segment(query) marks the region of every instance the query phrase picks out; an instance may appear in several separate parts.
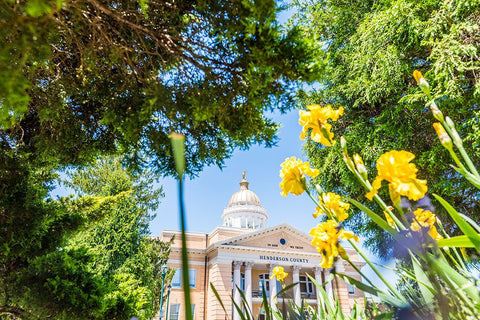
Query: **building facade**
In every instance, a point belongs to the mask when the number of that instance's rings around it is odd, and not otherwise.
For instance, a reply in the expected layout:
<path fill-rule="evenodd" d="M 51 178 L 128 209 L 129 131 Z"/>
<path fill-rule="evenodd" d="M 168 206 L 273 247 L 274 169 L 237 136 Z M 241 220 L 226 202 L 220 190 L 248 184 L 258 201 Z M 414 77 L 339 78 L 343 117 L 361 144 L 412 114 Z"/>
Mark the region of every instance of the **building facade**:
<path fill-rule="evenodd" d="M 322 295 L 316 293 L 316 288 L 310 277 L 323 284 L 329 278 L 330 270 L 325 270 L 320 267 L 320 256 L 310 242 L 312 237 L 286 223 L 270 227 L 266 226 L 268 216 L 266 210 L 261 204 L 256 194 L 250 190 L 244 174 L 238 191 L 233 194 L 222 216 L 223 225 L 217 227 L 210 233 L 187 232 L 187 246 L 189 254 L 189 278 L 194 319 L 223 320 L 227 318 L 235 320 L 241 319 L 233 304 L 232 300 L 244 310 L 251 310 L 255 319 L 264 319 L 262 304 L 264 291 L 270 301 L 284 302 L 290 299 L 298 305 L 303 301 L 316 308 L 323 303 Z M 177 231 L 164 230 L 159 238 L 164 241 L 168 241 L 175 236 L 167 267 L 178 269 L 171 283 L 172 288 L 169 300 L 168 320 L 184 319 L 184 305 L 181 274 L 181 233 Z M 326 284 L 325 289 L 330 300 L 336 295 L 343 311 L 349 312 L 355 303 L 364 304 L 364 293 L 339 279 Z M 270 278 L 274 266 L 282 266 L 288 274 L 284 285 L 298 283 L 293 289 L 282 295 L 277 294 L 282 288 L 280 282 Z M 361 280 L 360 276 L 346 261 L 340 260 L 335 263 L 336 271 Z M 364 265 L 353 250 L 346 248 L 350 258 L 360 268 Z M 219 302 L 210 286 L 214 286 L 223 304 Z M 240 289 L 245 297 L 243 304 Z"/>

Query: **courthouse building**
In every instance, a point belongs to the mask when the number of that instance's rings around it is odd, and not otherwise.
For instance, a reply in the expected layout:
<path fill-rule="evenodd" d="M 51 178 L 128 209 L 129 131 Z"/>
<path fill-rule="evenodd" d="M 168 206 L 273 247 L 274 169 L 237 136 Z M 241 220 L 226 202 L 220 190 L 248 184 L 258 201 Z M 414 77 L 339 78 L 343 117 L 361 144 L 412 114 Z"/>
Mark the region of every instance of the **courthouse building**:
<path fill-rule="evenodd" d="M 320 256 L 310 242 L 311 236 L 287 224 L 267 226 L 268 215 L 255 193 L 251 191 L 244 175 L 238 191 L 233 194 L 222 215 L 223 225 L 215 228 L 209 233 L 187 232 L 187 244 L 189 256 L 189 276 L 194 319 L 222 320 L 227 319 L 241 319 L 233 306 L 232 299 L 245 310 L 252 310 L 255 319 L 265 319 L 264 312 L 261 307 L 263 290 L 270 301 L 291 301 L 298 305 L 303 301 L 316 308 L 323 303 L 322 296 L 317 293 L 315 287 L 308 274 L 322 284 L 328 278 L 330 270 L 320 268 Z M 181 276 L 181 233 L 177 231 L 164 230 L 159 238 L 165 242 L 175 237 L 167 267 L 178 269 L 172 280 L 168 311 L 168 320 L 184 319 L 184 306 Z M 342 310 L 349 312 L 355 302 L 363 306 L 364 293 L 339 279 L 329 283 L 324 287 L 330 300 L 334 294 L 339 298 Z M 288 274 L 284 284 L 300 283 L 289 292 L 277 298 L 277 294 L 281 289 L 281 284 L 270 277 L 275 266 L 282 266 Z M 348 263 L 340 259 L 335 266 L 337 271 L 360 280 L 361 278 Z M 350 258 L 359 268 L 364 265 L 353 250 L 346 248 Z M 209 285 L 214 286 L 223 302 L 226 312 L 222 307 Z M 247 302 L 242 304 L 242 298 L 236 287 L 242 290 Z"/>

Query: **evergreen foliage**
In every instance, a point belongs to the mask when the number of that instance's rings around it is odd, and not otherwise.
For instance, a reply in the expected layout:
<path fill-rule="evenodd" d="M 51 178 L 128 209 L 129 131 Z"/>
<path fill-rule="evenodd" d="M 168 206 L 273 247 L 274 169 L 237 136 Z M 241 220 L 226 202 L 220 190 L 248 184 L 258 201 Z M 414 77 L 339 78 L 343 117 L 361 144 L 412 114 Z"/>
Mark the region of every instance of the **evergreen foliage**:
<path fill-rule="evenodd" d="M 128 319 L 133 316 L 148 320 L 156 314 L 161 288 L 160 267 L 167 259 L 170 245 L 148 236 L 148 224 L 151 219 L 150 211 L 156 208 L 162 193 L 161 189 L 152 190 L 152 179 L 148 172 L 142 175 L 134 176 L 123 169 L 118 158 L 99 161 L 81 171 L 72 172 L 69 186 L 76 190 L 79 197 L 45 201 L 47 186 L 39 187 L 43 180 L 25 168 L 11 168 L 10 172 L 4 172 L 1 181 L 5 183 L 10 177 L 11 185 L 2 185 L 2 196 L 14 198 L 18 208 L 12 208 L 12 199 L 2 200 L 2 207 L 12 215 L 2 214 L 1 226 L 2 253 L 0 263 L 1 281 L 0 302 L 0 316 L 22 319 Z M 37 194 L 28 194 L 36 190 Z"/>
<path fill-rule="evenodd" d="M 147 171 L 140 175 L 134 175 L 125 171 L 119 158 L 100 159 L 83 170 L 73 172 L 67 184 L 77 192 L 79 198 L 66 200 L 68 208 L 75 212 L 83 212 L 88 222 L 83 229 L 68 240 L 67 248 L 85 248 L 92 257 L 91 271 L 106 283 L 105 304 L 102 317 L 109 319 L 128 319 L 134 315 L 142 319 L 151 319 L 158 311 L 161 286 L 160 266 L 168 259 L 169 245 L 149 236 L 148 225 L 152 218 L 150 212 L 158 207 L 159 199 L 163 196 L 162 189 L 153 189 L 153 175 Z"/>
<path fill-rule="evenodd" d="M 74 319 L 92 318 L 101 308 L 101 298 L 104 288 L 102 282 L 88 268 L 89 257 L 82 248 L 68 250 L 64 248 L 65 241 L 85 220 L 79 212 L 69 212 L 58 202 L 45 199 L 51 187 L 50 183 L 54 177 L 50 171 L 36 168 L 27 162 L 24 157 L 10 153 L 1 153 L 0 158 L 0 227 L 0 317 L 19 319 L 43 319 L 47 316 Z"/>
<path fill-rule="evenodd" d="M 448 165 L 448 153 L 436 140 L 436 136 L 432 127 L 433 119 L 428 113 L 425 97 L 418 89 L 411 75 L 414 69 L 421 70 L 431 85 L 433 97 L 441 101 L 442 108 L 459 126 L 460 134 L 465 137 L 465 147 L 478 166 L 480 146 L 479 116 L 480 78 L 480 1 L 413 1 L 405 0 L 359 1 L 355 0 L 337 1 L 326 0 L 313 3 L 309 1 L 293 1 L 293 5 L 299 10 L 294 22 L 302 27 L 305 35 L 316 41 L 318 56 L 323 61 L 317 89 L 300 93 L 303 104 L 321 103 L 345 106 L 345 116 L 333 126 L 337 137 L 344 136 L 348 142 L 350 151 L 361 154 L 368 167 L 373 165 L 381 154 L 388 150 L 406 150 L 418 155 L 414 161 L 421 170 L 420 178 L 428 180 L 430 192 L 448 195 L 448 201 L 470 217 L 479 217 L 478 201 L 479 193 Z M 354 181 L 343 162 L 339 144 L 332 148 L 321 148 L 310 142 L 304 147 L 313 166 L 322 172 L 316 181 L 326 189 L 348 194 L 361 199 L 365 193 Z M 364 216 L 357 214 L 348 222 L 356 232 L 364 235 L 371 250 L 384 257 L 392 255 L 391 238 L 372 223 L 364 223 Z M 433 203 L 448 232 L 456 229 L 438 203 Z M 370 178 L 374 178 L 375 172 L 369 172 Z"/>

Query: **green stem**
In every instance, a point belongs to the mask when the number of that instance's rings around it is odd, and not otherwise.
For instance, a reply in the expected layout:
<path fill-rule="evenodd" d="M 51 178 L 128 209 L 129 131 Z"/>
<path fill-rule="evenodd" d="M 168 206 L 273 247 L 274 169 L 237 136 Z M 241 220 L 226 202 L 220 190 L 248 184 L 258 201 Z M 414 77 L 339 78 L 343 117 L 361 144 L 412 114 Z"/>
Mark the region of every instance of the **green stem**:
<path fill-rule="evenodd" d="M 448 248 L 445 250 L 453 262 L 454 263 L 458 265 L 464 271 L 468 272 L 468 271 L 464 262 L 464 260 L 460 254 L 458 253 L 458 249 L 454 247 L 452 250 L 454 253 L 456 257 L 456 259 L 455 259 L 451 256 L 449 248 Z M 450 238 L 450 237 L 444 228 L 442 223 L 437 220 L 437 223 L 439 227 L 445 238 Z"/>
<path fill-rule="evenodd" d="M 480 176 L 475 166 L 466 152 L 463 146 L 463 144 L 461 140 L 456 139 L 451 127 L 450 126 L 446 121 L 443 121 L 442 124 L 452 139 L 452 140 L 454 144 L 460 152 L 468 167 L 473 175 L 480 179 Z M 455 162 L 456 162 L 459 167 L 465 171 L 467 171 L 453 150 L 449 150 L 449 152 Z M 458 133 L 457 136 L 458 138 Z"/>
<path fill-rule="evenodd" d="M 402 222 L 392 213 L 384 201 L 377 195 L 379 194 L 375 194 L 374 198 L 375 200 L 383 209 L 387 211 L 387 212 L 394 221 L 399 229 L 404 230 L 406 230 L 406 228 Z M 397 210 L 399 210 L 398 207 Z M 403 212 L 403 211 L 404 210 L 400 211 Z"/>
<path fill-rule="evenodd" d="M 305 190 L 308 195 L 313 201 L 317 206 L 321 206 L 322 205 L 318 202 L 319 201 L 315 199 L 308 189 L 305 188 Z"/>
<path fill-rule="evenodd" d="M 465 167 L 460 160 L 456 154 L 453 149 L 448 149 L 450 155 L 459 168 L 464 171 L 467 171 Z"/>
<path fill-rule="evenodd" d="M 189 275 L 188 274 L 189 270 L 188 259 L 188 255 L 186 241 L 186 226 L 184 206 L 183 195 L 183 179 L 181 175 L 178 180 L 179 192 L 180 220 L 181 228 L 181 236 L 182 248 L 181 252 L 182 256 L 182 275 L 185 306 L 185 318 L 188 320 L 193 320 L 191 305 L 190 292 Z"/>
<path fill-rule="evenodd" d="M 480 179 L 480 176 L 475 166 L 466 152 L 466 151 L 463 146 L 463 144 L 460 145 L 460 147 L 456 144 L 464 160 L 466 161 L 467 165 L 472 173 L 478 178 Z"/>

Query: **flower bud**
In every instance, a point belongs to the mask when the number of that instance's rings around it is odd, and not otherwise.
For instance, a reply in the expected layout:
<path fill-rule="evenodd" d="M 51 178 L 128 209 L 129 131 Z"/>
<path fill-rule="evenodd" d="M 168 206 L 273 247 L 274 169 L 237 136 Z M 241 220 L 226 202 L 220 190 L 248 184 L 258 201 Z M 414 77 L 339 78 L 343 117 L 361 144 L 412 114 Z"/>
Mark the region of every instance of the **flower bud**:
<path fill-rule="evenodd" d="M 445 121 L 444 120 L 444 118 L 443 114 L 434 101 L 432 101 L 430 105 L 430 109 L 435 119 L 441 122 Z"/>
<path fill-rule="evenodd" d="M 437 122 L 433 124 L 433 126 L 442 145 L 448 150 L 451 150 L 453 146 L 451 138 L 445 130 L 441 123 Z"/>
<path fill-rule="evenodd" d="M 368 179 L 368 175 L 367 170 L 363 162 L 363 160 L 359 154 L 354 154 L 353 157 L 355 164 L 356 168 L 363 179 L 367 180 Z"/>
<path fill-rule="evenodd" d="M 413 75 L 419 86 L 426 95 L 429 95 L 430 93 L 430 87 L 428 83 L 425 79 L 420 71 L 416 70 L 413 73 Z"/>
<path fill-rule="evenodd" d="M 347 153 L 343 153 L 344 160 L 348 168 L 351 172 L 355 172 L 355 166 L 353 162 L 350 158 Z"/>
<path fill-rule="evenodd" d="M 348 153 L 346 141 L 344 137 L 342 136 L 340 139 L 341 146 L 343 150 L 343 154 L 344 160 L 348 168 L 351 172 L 355 172 L 355 166 L 354 164 L 348 155 Z"/>
<path fill-rule="evenodd" d="M 419 71 L 418 70 L 414 70 L 413 75 L 413 76 L 417 82 L 418 84 L 420 80 L 422 77 L 423 79 L 423 74 Z"/>
<path fill-rule="evenodd" d="M 340 141 L 342 149 L 346 150 L 346 139 L 342 136 L 341 135 Z"/>

